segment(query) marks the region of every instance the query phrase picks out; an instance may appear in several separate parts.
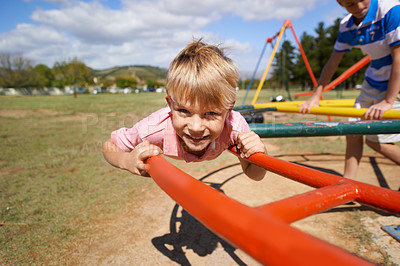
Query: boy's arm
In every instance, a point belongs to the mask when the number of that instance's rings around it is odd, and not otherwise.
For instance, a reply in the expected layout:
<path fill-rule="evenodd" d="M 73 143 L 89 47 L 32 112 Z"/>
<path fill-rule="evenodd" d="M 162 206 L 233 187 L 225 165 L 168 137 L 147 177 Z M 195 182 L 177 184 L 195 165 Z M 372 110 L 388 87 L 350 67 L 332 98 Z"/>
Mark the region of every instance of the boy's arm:
<path fill-rule="evenodd" d="M 396 98 L 399 92 L 400 84 L 400 44 L 395 46 L 391 47 L 391 53 L 393 61 L 392 64 L 391 72 L 386 93 L 385 99 L 378 103 L 369 107 L 364 116 L 367 120 L 368 118 L 373 119 L 381 119 L 384 112 L 391 109 Z"/>
<path fill-rule="evenodd" d="M 311 107 L 315 106 L 319 106 L 319 101 L 322 94 L 323 88 L 330 82 L 340 63 L 343 57 L 344 53 L 345 52 L 339 52 L 333 51 L 328 61 L 324 66 L 322 71 L 321 74 L 318 85 L 313 94 L 306 102 L 300 105 L 300 112 L 303 113 L 310 112 Z"/>
<path fill-rule="evenodd" d="M 126 170 L 136 175 L 145 176 L 149 176 L 147 172 L 148 170 L 148 166 L 145 162 L 145 160 L 152 156 L 157 155 L 162 153 L 162 150 L 157 146 L 150 144 L 147 140 L 139 144 L 130 152 L 125 152 L 115 145 L 111 139 L 110 139 L 103 144 L 103 155 L 107 162 L 116 167 L 121 169 Z"/>
<path fill-rule="evenodd" d="M 263 179 L 265 175 L 266 171 L 265 169 L 249 162 L 241 158 L 246 158 L 257 152 L 266 153 L 266 149 L 264 144 L 258 135 L 252 131 L 247 133 L 240 133 L 238 137 L 238 142 L 237 146 L 241 153 L 239 160 L 240 160 L 241 166 L 245 174 L 252 179 L 258 181 Z"/>

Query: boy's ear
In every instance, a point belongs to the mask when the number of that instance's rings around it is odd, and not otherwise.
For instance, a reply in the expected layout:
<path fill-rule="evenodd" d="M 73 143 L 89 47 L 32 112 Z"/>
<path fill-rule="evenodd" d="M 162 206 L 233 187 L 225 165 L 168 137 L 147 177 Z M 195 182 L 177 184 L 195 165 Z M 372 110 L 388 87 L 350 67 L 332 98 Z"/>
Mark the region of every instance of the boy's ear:
<path fill-rule="evenodd" d="M 236 100 L 235 100 L 232 105 L 232 106 L 229 110 L 229 114 L 233 109 L 235 105 L 236 101 Z"/>
<path fill-rule="evenodd" d="M 172 108 L 172 102 L 171 97 L 167 95 L 165 98 L 170 108 L 171 110 Z"/>

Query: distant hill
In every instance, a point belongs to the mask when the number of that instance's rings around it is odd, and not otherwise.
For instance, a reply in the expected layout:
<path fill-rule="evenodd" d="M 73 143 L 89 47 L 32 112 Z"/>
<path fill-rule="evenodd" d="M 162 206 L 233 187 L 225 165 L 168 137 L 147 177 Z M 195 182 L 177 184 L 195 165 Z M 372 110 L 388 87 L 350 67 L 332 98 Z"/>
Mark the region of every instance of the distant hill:
<path fill-rule="evenodd" d="M 145 65 L 135 65 L 133 66 L 127 66 L 113 67 L 108 69 L 100 70 L 93 70 L 93 75 L 102 79 L 112 78 L 117 76 L 124 75 L 129 75 L 138 77 L 141 80 L 145 80 L 148 78 L 154 78 L 158 80 L 162 79 L 166 79 L 167 70 L 162 68 Z"/>
<path fill-rule="evenodd" d="M 128 75 L 137 76 L 139 79 L 144 81 L 148 78 L 154 78 L 158 80 L 165 80 L 167 75 L 167 69 L 146 65 L 134 65 L 132 66 L 119 66 L 106 69 L 102 70 L 93 70 L 93 75 L 101 79 L 113 78 L 117 76 L 124 75 Z M 241 79 L 246 80 L 244 79 L 249 79 L 252 77 L 253 73 L 249 71 L 241 71 L 239 74 Z M 262 77 L 263 71 L 259 71 L 256 75 L 256 78 L 259 79 Z"/>

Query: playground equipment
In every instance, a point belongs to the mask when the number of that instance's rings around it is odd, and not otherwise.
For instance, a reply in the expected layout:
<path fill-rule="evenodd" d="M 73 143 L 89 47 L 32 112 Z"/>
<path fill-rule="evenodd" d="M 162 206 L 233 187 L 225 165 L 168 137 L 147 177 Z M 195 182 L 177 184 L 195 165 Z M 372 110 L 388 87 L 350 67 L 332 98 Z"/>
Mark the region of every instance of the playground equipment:
<path fill-rule="evenodd" d="M 366 56 L 359 61 L 340 75 L 339 77 L 334 80 L 325 87 L 322 92 L 326 92 L 332 89 L 359 70 L 361 68 L 370 62 L 370 57 Z M 314 93 L 312 92 L 306 92 L 304 93 L 298 93 L 294 95 L 295 97 L 312 95 Z"/>
<path fill-rule="evenodd" d="M 250 207 L 234 200 L 178 169 L 160 155 L 147 159 L 150 166 L 149 173 L 156 183 L 174 200 L 206 226 L 217 234 L 243 250 L 261 263 L 269 265 L 371 265 L 370 263 L 345 251 L 290 226 L 290 223 L 327 210 L 347 202 L 356 201 L 395 213 L 400 214 L 400 193 L 392 190 L 378 187 L 337 176 L 274 158 L 261 153 L 256 153 L 249 157 L 248 160 L 268 170 L 288 178 L 316 188 L 316 190 L 257 207 Z M 234 146 L 229 150 L 236 155 L 240 155 Z"/>
<path fill-rule="evenodd" d="M 251 105 L 247 105 L 235 106 L 232 110 L 238 111 L 243 114 L 244 113 L 256 112 L 273 111 L 278 111 L 273 108 L 276 108 L 280 106 L 289 106 L 296 107 L 300 104 L 304 103 L 306 101 L 290 101 L 288 102 L 274 102 L 266 103 Z M 321 100 L 320 103 L 320 107 L 350 107 L 354 106 L 355 100 L 353 99 L 342 99 L 338 100 Z"/>
<path fill-rule="evenodd" d="M 355 99 L 336 99 L 334 100 L 320 100 L 319 106 L 322 107 L 353 107 L 355 103 Z M 289 102 L 269 103 L 264 103 L 256 104 L 255 103 L 254 108 L 260 108 L 273 107 L 285 105 L 297 106 L 300 104 L 304 103 L 306 101 L 287 101 Z"/>
<path fill-rule="evenodd" d="M 309 114 L 337 116 L 348 117 L 359 117 L 359 118 L 363 117 L 368 108 L 358 108 L 360 109 L 355 108 L 335 107 L 313 107 L 309 110 Z M 268 107 L 268 111 L 288 112 L 291 113 L 299 113 L 301 107 L 290 105 L 281 105 L 269 108 Z M 400 110 L 389 110 L 384 113 L 382 119 L 390 120 L 391 119 L 400 119 Z"/>
<path fill-rule="evenodd" d="M 297 37 L 291 21 L 289 20 L 285 20 L 281 29 L 280 32 L 276 34 L 272 37 L 267 39 L 266 43 L 272 43 L 273 39 L 278 38 L 276 42 L 271 55 L 269 61 L 265 70 L 259 84 L 255 95 L 252 101 L 252 105 L 254 105 L 258 97 L 267 75 L 271 66 L 276 53 L 279 46 L 280 41 L 286 29 L 290 28 L 292 32 L 298 46 L 304 62 L 308 72 L 310 76 L 315 87 L 317 86 L 317 82 L 308 61 L 300 42 Z M 248 91 L 252 85 L 249 83 L 245 97 L 243 101 L 243 105 L 247 95 Z M 253 75 L 253 79 L 258 67 L 261 57 L 260 58 L 257 64 L 256 69 Z M 263 55 L 266 45 L 264 47 L 262 54 Z"/>
<path fill-rule="evenodd" d="M 299 101 L 279 102 L 256 104 L 259 93 L 258 89 L 257 92 L 252 102 L 253 109 L 275 107 L 278 109 L 274 111 L 287 112 L 299 112 L 300 108 L 295 108 L 300 104 L 305 102 L 303 101 Z M 334 88 L 361 68 L 370 62 L 369 56 L 366 56 L 344 72 L 340 76 L 330 83 L 324 88 L 323 93 L 328 91 Z M 323 100 L 323 97 L 321 95 L 320 107 L 350 107 L 354 106 L 355 100 L 345 99 L 347 100 Z M 359 111 L 353 111 L 354 108 L 349 108 L 346 110 L 324 109 L 318 110 L 317 107 L 313 107 L 311 113 L 315 112 L 315 114 L 328 115 L 330 122 L 331 120 L 331 115 L 336 115 L 343 116 L 352 117 L 355 115 L 344 115 L 344 111 L 350 111 L 350 113 L 357 112 Z M 314 92 L 306 92 L 302 93 L 298 93 L 294 95 L 295 97 L 312 95 Z M 399 115 L 388 119 L 400 119 Z M 262 86 L 258 88 L 261 89 Z"/>
<path fill-rule="evenodd" d="M 272 42 L 274 38 L 275 39 L 278 36 L 278 32 L 276 35 L 270 38 L 269 37 L 265 43 L 259 58 L 257 62 L 256 67 L 253 73 L 252 77 L 246 90 L 246 92 L 242 102 L 242 105 L 244 105 L 246 98 L 247 100 L 248 93 L 250 89 L 255 78 L 256 72 L 257 74 L 258 68 L 259 66 L 266 49 L 267 46 L 270 42 L 272 46 Z"/>
<path fill-rule="evenodd" d="M 255 94 L 251 104 L 257 108 L 256 103 L 264 83 L 269 70 L 278 48 L 281 39 L 286 28 L 290 28 L 296 41 L 306 67 L 315 88 L 318 84 L 313 73 L 303 49 L 300 42 L 297 37 L 291 21 L 289 20 L 285 20 L 281 29 L 280 32 L 276 33 L 273 37 L 267 39 L 262 51 L 261 55 L 256 65 L 256 68 L 254 72 L 251 80 L 247 88 L 247 90 L 243 100 L 242 105 L 244 105 L 246 99 L 259 66 L 262 57 L 265 51 L 267 44 L 272 42 L 275 38 L 278 38 L 276 42 L 266 68 L 258 86 Z M 329 91 L 337 86 L 360 69 L 370 62 L 370 56 L 366 56 L 344 72 L 337 78 L 330 83 L 324 88 L 323 93 Z M 313 92 L 304 92 L 295 94 L 294 97 L 305 96 L 312 95 Z M 321 95 L 321 101 L 323 98 Z"/>
<path fill-rule="evenodd" d="M 326 136 L 349 135 L 359 135 L 382 134 L 387 134 L 400 133 L 400 120 L 368 121 L 365 120 L 356 122 L 355 121 L 341 122 L 325 122 L 303 123 L 285 123 L 263 124 L 250 124 L 251 129 L 262 138 L 289 137 L 305 137 Z"/>
<path fill-rule="evenodd" d="M 373 265 L 368 262 L 341 249 L 290 226 L 291 223 L 349 202 L 355 201 L 400 215 L 400 193 L 389 189 L 374 186 L 285 161 L 257 152 L 245 160 L 287 178 L 317 188 L 312 191 L 256 207 L 250 207 L 230 198 L 175 167 L 160 155 L 148 159 L 149 173 L 153 179 L 168 195 L 193 216 L 215 233 L 241 249 L 263 264 L 276 265 Z M 400 133 L 400 120 L 379 121 L 301 123 L 251 125 L 252 129 L 262 137 L 287 137 L 291 135 L 300 136 L 357 135 L 388 133 Z M 299 113 L 301 101 L 291 102 L 278 102 L 263 104 L 255 104 L 272 62 L 281 38 L 286 28 L 291 28 L 315 88 L 317 83 L 290 20 L 286 20 L 280 32 L 267 40 L 256 68 L 256 72 L 267 44 L 278 38 L 267 67 L 250 106 L 241 106 L 234 108 L 242 113 L 251 113 L 261 109 L 274 111 Z M 353 100 L 320 101 L 320 107 L 311 107 L 310 114 L 332 115 L 352 117 L 362 117 L 367 109 L 343 108 L 355 105 Z M 326 87 L 323 92 L 332 89 L 370 61 L 369 57 L 365 57 Z M 400 111 L 388 110 L 382 119 L 400 119 L 400 115 Z M 229 151 L 239 156 L 236 146 L 232 146 Z M 250 82 L 243 104 L 251 86 Z M 295 96 L 309 95 L 309 93 Z"/>

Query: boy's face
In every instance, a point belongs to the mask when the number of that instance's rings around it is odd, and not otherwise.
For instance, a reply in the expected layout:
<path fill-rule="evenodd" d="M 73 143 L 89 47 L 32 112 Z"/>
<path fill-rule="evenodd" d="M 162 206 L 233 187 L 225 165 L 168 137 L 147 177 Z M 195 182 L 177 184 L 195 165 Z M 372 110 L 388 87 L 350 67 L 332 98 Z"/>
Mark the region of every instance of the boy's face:
<path fill-rule="evenodd" d="M 172 120 L 174 128 L 178 136 L 180 143 L 187 152 L 194 154 L 201 157 L 207 149 L 211 142 L 218 138 L 222 132 L 224 127 L 225 121 L 229 114 L 230 110 L 214 108 L 205 108 L 197 103 L 193 105 L 182 103 L 177 99 L 173 99 L 168 96 L 166 98 L 172 112 Z"/>
<path fill-rule="evenodd" d="M 364 19 L 367 14 L 370 4 L 370 0 L 337 0 L 337 2 L 356 18 L 357 22 L 358 23 L 359 23 Z"/>

